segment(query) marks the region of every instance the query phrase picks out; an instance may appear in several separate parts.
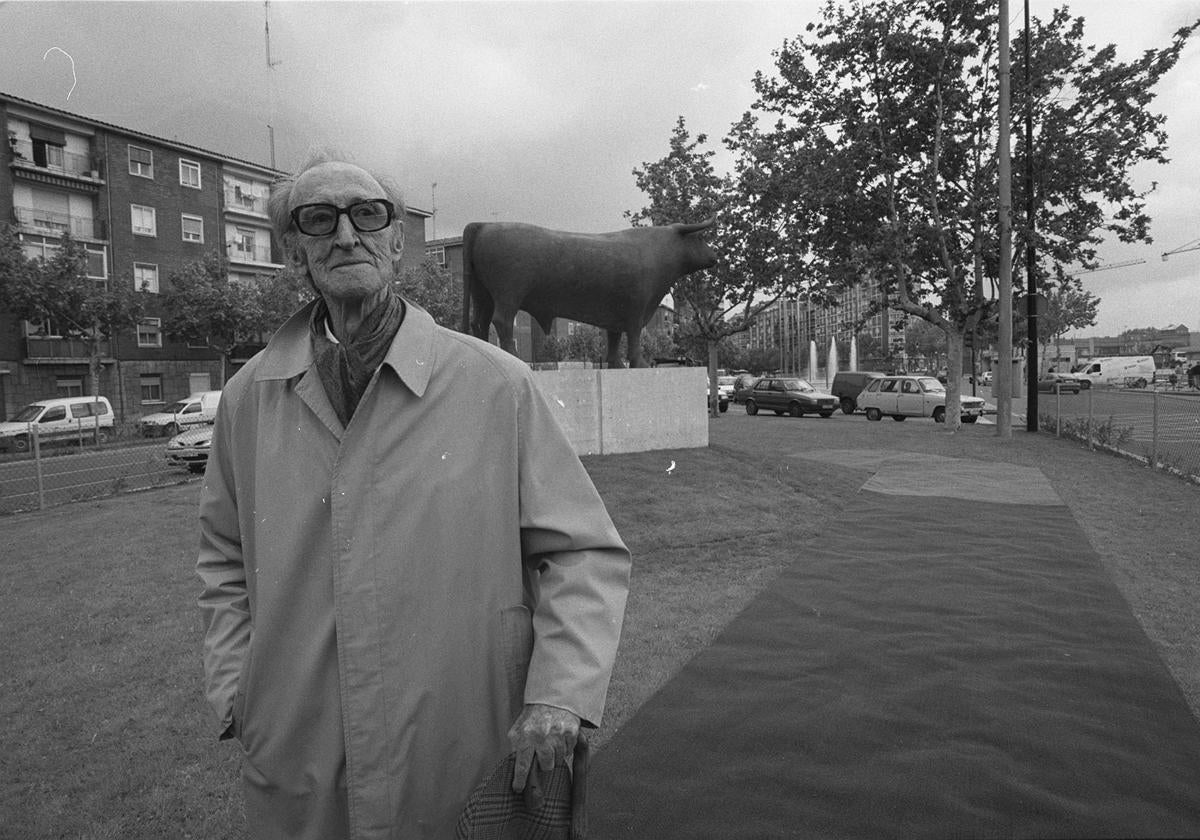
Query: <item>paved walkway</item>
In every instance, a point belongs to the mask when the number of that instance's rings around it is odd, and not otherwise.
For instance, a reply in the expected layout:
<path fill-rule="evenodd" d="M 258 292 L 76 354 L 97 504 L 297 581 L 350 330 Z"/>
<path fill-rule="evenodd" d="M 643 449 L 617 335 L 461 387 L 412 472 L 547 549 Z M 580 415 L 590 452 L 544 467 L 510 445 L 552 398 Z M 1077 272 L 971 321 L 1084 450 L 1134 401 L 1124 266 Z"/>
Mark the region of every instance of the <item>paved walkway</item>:
<path fill-rule="evenodd" d="M 706 648 L 624 726 L 594 759 L 590 813 L 596 838 L 941 837 L 1133 837 L 1200 836 L 1200 728 L 1178 687 L 1072 514 L 1040 467 L 889 447 L 888 442 L 945 433 L 928 430 L 838 418 L 842 428 L 771 417 L 759 426 L 764 445 L 802 470 L 804 463 L 832 464 L 863 476 L 861 488 L 837 518 Z M 829 446 L 843 430 L 851 446 Z"/>

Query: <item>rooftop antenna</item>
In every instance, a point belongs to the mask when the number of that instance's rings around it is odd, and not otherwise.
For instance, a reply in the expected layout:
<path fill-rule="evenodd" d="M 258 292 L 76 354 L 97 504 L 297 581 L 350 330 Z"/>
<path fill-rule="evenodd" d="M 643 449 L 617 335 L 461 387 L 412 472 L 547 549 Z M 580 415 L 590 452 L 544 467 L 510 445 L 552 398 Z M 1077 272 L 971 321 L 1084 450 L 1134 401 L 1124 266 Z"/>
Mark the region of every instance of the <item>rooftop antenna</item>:
<path fill-rule="evenodd" d="M 267 67 L 270 71 L 281 62 L 271 60 L 269 21 L 269 0 L 264 0 L 264 21 L 266 60 Z M 272 170 L 276 169 L 276 156 L 274 130 L 272 125 L 267 124 L 269 138 L 270 162 Z M 271 108 L 273 114 L 274 86 L 273 78 L 270 83 L 271 96 L 272 100 Z"/>
<path fill-rule="evenodd" d="M 436 217 L 437 212 L 436 197 L 436 192 L 437 182 L 432 182 L 431 187 L 431 218 L 433 235 L 433 239 L 437 240 Z"/>

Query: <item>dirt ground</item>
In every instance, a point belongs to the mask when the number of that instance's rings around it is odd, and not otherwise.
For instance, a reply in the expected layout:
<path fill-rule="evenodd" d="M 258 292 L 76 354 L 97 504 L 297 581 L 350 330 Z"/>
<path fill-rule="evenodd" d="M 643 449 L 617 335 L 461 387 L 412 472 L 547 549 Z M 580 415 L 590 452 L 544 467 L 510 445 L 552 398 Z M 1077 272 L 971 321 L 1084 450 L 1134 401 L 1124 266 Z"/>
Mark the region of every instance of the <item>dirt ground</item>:
<path fill-rule="evenodd" d="M 1091 450 L 1077 442 L 1015 428 L 1010 439 L 1001 439 L 992 425 L 963 426 L 956 434 L 929 421 L 871 423 L 859 415 L 822 420 L 815 418 L 746 417 L 732 408 L 729 414 L 710 422 L 710 443 L 760 449 L 781 432 L 813 449 L 890 449 L 1031 466 L 1040 469 L 1072 512 L 1134 614 L 1156 646 L 1186 696 L 1194 715 L 1200 720 L 1200 571 L 1200 486 L 1115 455 Z M 947 523 L 967 539 L 972 532 L 986 532 L 989 522 Z"/>

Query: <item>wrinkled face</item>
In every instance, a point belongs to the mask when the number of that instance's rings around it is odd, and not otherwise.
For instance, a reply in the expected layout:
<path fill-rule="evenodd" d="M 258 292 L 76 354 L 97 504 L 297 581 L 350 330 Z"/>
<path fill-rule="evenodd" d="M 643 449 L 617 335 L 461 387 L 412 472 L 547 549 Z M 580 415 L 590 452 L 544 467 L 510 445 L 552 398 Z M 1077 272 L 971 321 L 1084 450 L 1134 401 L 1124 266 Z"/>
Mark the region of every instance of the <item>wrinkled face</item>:
<path fill-rule="evenodd" d="M 393 266 L 402 249 L 401 235 L 394 224 L 374 232 L 361 232 L 355 228 L 347 214 L 339 214 L 334 232 L 321 236 L 311 236 L 294 229 L 289 236 L 288 250 L 290 258 L 298 269 L 307 272 L 315 288 L 326 299 L 353 300 L 369 298 L 381 292 L 394 277 Z M 305 204 L 325 203 L 344 208 L 359 201 L 387 198 L 384 190 L 373 177 L 357 166 L 340 162 L 327 162 L 308 170 L 296 179 L 288 211 Z"/>

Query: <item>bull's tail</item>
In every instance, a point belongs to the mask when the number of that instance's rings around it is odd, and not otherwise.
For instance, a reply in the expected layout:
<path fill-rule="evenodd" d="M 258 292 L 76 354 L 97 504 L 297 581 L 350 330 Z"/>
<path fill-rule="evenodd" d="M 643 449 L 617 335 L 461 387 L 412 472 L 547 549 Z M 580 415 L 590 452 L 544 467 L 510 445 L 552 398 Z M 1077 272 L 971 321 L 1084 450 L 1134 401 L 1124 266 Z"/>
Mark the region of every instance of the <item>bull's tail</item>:
<path fill-rule="evenodd" d="M 473 299 L 477 313 L 491 310 L 489 291 L 479 282 L 474 264 L 474 247 L 477 235 L 483 223 L 473 222 L 465 226 L 463 233 L 463 283 L 462 306 L 462 332 L 468 334 L 476 334 L 471 322 L 471 309 Z"/>

